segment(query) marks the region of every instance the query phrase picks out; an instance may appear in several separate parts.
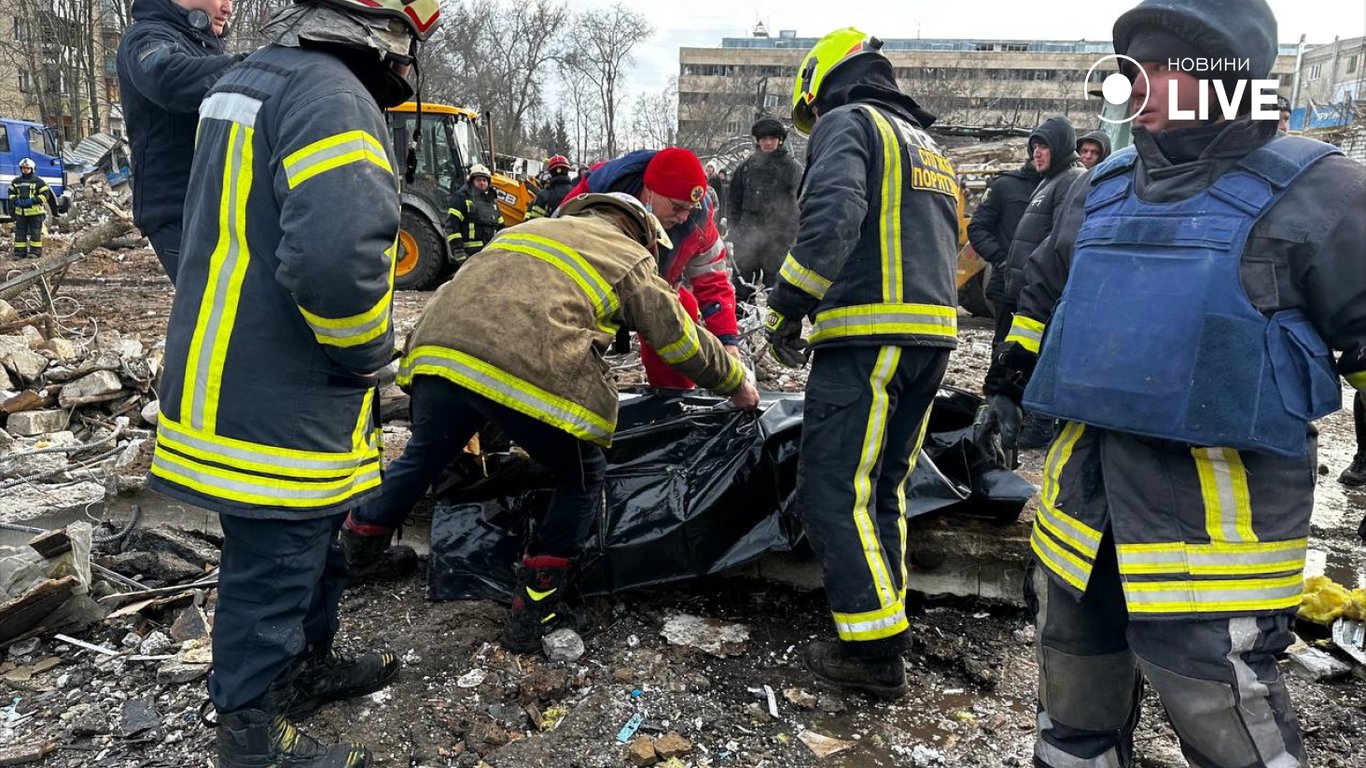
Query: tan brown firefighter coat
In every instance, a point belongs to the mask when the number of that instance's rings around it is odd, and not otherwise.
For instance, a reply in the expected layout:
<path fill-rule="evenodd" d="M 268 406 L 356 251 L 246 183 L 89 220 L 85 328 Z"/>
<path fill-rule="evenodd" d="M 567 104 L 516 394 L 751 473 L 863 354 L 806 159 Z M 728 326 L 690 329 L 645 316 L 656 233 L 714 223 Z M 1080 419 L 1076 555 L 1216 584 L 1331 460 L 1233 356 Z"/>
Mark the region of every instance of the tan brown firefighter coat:
<path fill-rule="evenodd" d="M 594 443 L 609 445 L 616 425 L 618 396 L 603 354 L 623 321 L 654 347 L 668 364 L 700 385 L 726 395 L 741 387 L 745 370 L 708 331 L 697 327 L 678 302 L 676 292 L 659 275 L 654 257 L 609 220 L 591 212 L 581 216 L 533 220 L 500 233 L 435 294 L 409 340 L 398 382 L 406 387 L 416 375 L 439 376 L 515 410 Z"/>

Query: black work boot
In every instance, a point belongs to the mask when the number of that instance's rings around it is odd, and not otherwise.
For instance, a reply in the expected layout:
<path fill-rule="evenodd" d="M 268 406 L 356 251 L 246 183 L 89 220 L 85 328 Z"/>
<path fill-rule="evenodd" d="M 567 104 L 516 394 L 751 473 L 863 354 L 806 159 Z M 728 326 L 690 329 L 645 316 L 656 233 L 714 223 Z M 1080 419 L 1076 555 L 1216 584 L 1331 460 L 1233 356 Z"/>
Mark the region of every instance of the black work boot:
<path fill-rule="evenodd" d="M 543 555 L 526 557 L 522 562 L 514 567 L 517 577 L 508 623 L 503 638 L 505 647 L 516 653 L 533 653 L 541 649 L 541 638 L 554 629 L 568 627 L 582 634 L 592 629 L 591 617 L 563 605 L 563 593 L 569 578 L 572 562 L 565 558 Z"/>
<path fill-rule="evenodd" d="M 409 577 L 416 572 L 418 559 L 415 551 L 410 547 L 401 545 L 390 547 L 389 543 L 394 530 L 384 526 L 371 525 L 358 522 L 349 514 L 340 531 L 339 542 L 347 561 L 349 583 L 354 584 Z"/>
<path fill-rule="evenodd" d="M 313 653 L 302 662 L 294 679 L 292 689 L 286 694 L 285 713 L 290 719 L 299 720 L 311 715 L 327 702 L 370 694 L 387 686 L 396 675 L 401 664 L 395 654 L 385 651 L 346 656 L 333 649 Z"/>
<path fill-rule="evenodd" d="M 1366 450 L 1362 450 L 1357 453 L 1349 467 L 1344 470 L 1339 477 L 1339 482 L 1346 486 L 1353 487 L 1366 486 Z"/>
<path fill-rule="evenodd" d="M 894 700 L 903 697 L 908 691 L 904 664 L 900 655 L 884 659 L 859 659 L 845 654 L 838 642 L 816 641 L 807 646 L 804 652 L 804 661 L 809 671 L 818 679 L 827 683 L 864 692 L 883 699 Z"/>
<path fill-rule="evenodd" d="M 217 736 L 218 768 L 365 768 L 371 764 L 371 753 L 364 745 L 352 743 L 327 746 L 301 732 L 283 715 L 273 715 L 263 709 L 244 709 L 218 715 Z"/>

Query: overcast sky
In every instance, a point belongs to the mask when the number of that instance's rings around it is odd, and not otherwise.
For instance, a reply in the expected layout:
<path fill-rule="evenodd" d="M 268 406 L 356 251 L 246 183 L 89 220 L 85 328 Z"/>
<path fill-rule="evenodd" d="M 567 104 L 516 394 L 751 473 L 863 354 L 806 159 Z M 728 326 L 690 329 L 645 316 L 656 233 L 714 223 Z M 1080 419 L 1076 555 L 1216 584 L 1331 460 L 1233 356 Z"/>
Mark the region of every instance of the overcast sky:
<path fill-rule="evenodd" d="M 1134 0 L 845 0 L 651 0 L 647 3 L 625 3 L 646 13 L 656 33 L 638 52 L 627 91 L 659 90 L 678 69 L 678 47 L 717 47 L 723 37 L 741 37 L 750 35 L 757 20 L 764 22 L 772 36 L 782 29 L 795 29 L 801 37 L 817 37 L 842 26 L 855 26 L 868 33 L 886 38 L 1087 39 L 1109 41 L 1114 18 L 1138 3 Z M 1280 42 L 1293 44 L 1305 33 L 1310 43 L 1329 43 L 1338 34 L 1344 39 L 1366 35 L 1366 0 L 1268 0 L 1278 20 Z M 573 10 L 611 5 L 615 0 L 567 0 Z"/>

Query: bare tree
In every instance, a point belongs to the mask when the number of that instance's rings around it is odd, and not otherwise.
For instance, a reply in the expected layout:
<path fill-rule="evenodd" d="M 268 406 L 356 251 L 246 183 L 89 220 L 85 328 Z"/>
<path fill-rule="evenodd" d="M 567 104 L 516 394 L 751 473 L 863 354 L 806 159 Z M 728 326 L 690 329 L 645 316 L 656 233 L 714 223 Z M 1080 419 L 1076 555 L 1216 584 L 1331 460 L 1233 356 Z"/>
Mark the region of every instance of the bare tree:
<path fill-rule="evenodd" d="M 620 90 L 626 67 L 633 61 L 632 53 L 639 44 L 653 35 L 654 31 L 643 14 L 618 3 L 609 8 L 592 10 L 581 15 L 575 20 L 572 42 L 560 58 L 563 65 L 582 73 L 595 90 L 600 107 L 604 141 L 609 155 L 617 154 L 617 139 L 616 134 L 618 114 L 624 94 Z"/>
<path fill-rule="evenodd" d="M 601 124 L 600 107 L 594 87 L 587 73 L 563 60 L 556 63 L 560 82 L 561 98 L 567 102 L 571 112 L 572 142 L 581 163 L 588 163 L 596 156 L 605 152 L 600 142 L 593 140 L 594 127 Z"/>
<path fill-rule="evenodd" d="M 677 137 L 678 93 L 677 88 L 677 78 L 671 77 L 663 90 L 653 93 L 639 93 L 633 107 L 631 126 L 633 138 L 649 148 L 656 148 L 675 145 Z"/>

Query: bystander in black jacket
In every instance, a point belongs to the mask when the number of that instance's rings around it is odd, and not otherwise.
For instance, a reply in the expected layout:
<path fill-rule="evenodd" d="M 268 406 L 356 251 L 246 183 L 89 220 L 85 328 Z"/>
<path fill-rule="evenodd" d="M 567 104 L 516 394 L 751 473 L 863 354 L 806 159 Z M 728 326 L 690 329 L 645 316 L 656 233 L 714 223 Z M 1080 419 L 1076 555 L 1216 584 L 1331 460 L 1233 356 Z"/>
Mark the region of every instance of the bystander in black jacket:
<path fill-rule="evenodd" d="M 1030 159 L 1026 159 L 1021 168 L 1001 173 L 991 180 L 985 194 L 975 210 L 968 226 L 969 241 L 978 255 L 992 266 L 992 273 L 986 286 L 985 295 L 995 308 L 999 325 L 1004 314 L 1004 328 L 1010 325 L 1009 311 L 1005 309 L 1005 265 L 1017 226 L 1042 178 Z M 1005 337 L 1002 331 L 994 343 L 998 343 Z"/>

